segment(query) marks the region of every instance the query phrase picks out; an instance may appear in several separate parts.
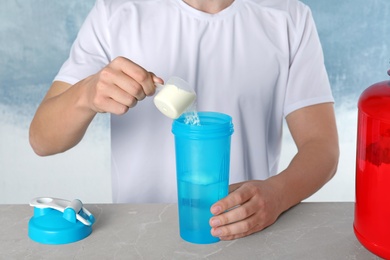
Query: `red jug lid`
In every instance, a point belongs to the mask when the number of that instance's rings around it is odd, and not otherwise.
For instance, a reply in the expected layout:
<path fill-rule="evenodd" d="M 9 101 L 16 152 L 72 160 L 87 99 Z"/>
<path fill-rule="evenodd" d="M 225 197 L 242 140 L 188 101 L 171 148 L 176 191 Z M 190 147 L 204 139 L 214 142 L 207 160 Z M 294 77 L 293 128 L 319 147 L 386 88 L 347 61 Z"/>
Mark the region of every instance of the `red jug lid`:
<path fill-rule="evenodd" d="M 373 118 L 376 118 L 381 120 L 390 121 L 390 81 L 384 81 L 372 85 L 362 92 L 359 99 L 358 106 L 359 110 L 364 113 Z M 390 69 L 388 73 L 390 77 Z"/>

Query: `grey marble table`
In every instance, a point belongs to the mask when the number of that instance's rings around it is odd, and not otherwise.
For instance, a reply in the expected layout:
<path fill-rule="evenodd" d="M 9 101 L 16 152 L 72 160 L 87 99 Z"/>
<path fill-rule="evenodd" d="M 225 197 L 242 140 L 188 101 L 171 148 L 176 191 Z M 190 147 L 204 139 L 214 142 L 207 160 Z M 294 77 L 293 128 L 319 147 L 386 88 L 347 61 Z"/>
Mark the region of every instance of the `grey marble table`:
<path fill-rule="evenodd" d="M 185 242 L 179 236 L 178 229 L 177 204 L 98 204 L 84 206 L 93 213 L 96 219 L 92 234 L 83 240 L 74 243 L 63 245 L 47 245 L 36 243 L 28 238 L 28 222 L 33 214 L 33 208 L 27 205 L 0 205 L 0 259 L 150 259 L 238 259 L 242 260 L 255 259 L 380 259 L 364 248 L 358 241 L 353 232 L 353 203 L 301 203 L 281 216 L 277 222 L 263 231 L 241 239 L 207 245 L 198 245 Z"/>

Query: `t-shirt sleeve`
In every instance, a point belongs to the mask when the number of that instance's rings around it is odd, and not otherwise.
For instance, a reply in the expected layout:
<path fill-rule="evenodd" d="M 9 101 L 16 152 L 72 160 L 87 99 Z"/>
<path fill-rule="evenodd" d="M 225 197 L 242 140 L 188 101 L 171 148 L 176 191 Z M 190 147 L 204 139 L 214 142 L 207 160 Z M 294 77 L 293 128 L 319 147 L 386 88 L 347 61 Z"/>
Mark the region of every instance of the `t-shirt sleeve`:
<path fill-rule="evenodd" d="M 310 10 L 307 6 L 303 6 L 301 13 L 297 12 L 296 17 L 295 27 L 291 29 L 290 42 L 290 66 L 283 114 L 286 116 L 290 113 L 300 108 L 316 104 L 330 102 L 334 102 L 334 100 L 325 66 L 322 48 L 312 15 Z"/>
<path fill-rule="evenodd" d="M 80 29 L 76 38 L 71 48 L 69 57 L 62 66 L 60 70 L 54 79 L 54 81 L 63 81 L 72 84 L 74 84 L 83 79 L 99 71 L 109 63 L 111 59 L 109 50 L 110 50 L 109 41 L 110 43 L 110 36 L 107 27 L 107 16 L 103 0 L 97 0 Z"/>

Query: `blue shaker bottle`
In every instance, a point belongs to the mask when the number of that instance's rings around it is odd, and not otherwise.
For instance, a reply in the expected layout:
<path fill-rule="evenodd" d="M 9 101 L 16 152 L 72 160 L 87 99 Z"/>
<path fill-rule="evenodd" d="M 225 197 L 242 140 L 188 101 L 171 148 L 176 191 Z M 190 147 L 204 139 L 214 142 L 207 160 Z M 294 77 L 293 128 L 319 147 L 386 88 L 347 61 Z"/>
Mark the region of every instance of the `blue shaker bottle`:
<path fill-rule="evenodd" d="M 214 203 L 228 195 L 230 156 L 230 142 L 233 129 L 232 118 L 225 114 L 214 112 L 197 112 L 200 120 L 200 125 L 191 125 L 185 123 L 185 114 L 180 117 L 173 122 L 172 129 L 175 139 L 176 166 L 178 195 L 178 203 L 180 236 L 186 241 L 199 244 L 206 244 L 218 242 L 219 238 L 211 236 L 209 221 L 212 216 L 210 208 Z"/>

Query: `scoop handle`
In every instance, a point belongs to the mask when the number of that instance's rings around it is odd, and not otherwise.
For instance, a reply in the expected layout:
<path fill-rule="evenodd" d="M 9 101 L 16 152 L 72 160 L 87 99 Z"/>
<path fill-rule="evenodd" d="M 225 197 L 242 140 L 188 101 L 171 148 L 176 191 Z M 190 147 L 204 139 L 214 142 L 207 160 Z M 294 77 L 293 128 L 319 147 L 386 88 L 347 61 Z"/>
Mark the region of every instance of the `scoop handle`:
<path fill-rule="evenodd" d="M 157 92 L 158 91 L 161 91 L 164 87 L 164 85 L 159 83 L 154 83 L 156 87 Z"/>

